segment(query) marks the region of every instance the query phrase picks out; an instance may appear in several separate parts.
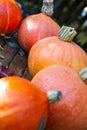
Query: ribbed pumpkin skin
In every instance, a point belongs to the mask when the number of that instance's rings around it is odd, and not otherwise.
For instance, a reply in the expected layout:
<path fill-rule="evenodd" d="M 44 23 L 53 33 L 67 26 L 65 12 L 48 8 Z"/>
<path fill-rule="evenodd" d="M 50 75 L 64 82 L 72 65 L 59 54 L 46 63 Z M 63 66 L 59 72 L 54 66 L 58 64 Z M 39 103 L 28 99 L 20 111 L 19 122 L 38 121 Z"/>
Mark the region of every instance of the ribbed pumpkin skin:
<path fill-rule="evenodd" d="M 16 1 L 12 0 L 0 0 L 0 34 L 5 34 L 9 33 L 13 31 L 17 28 L 21 21 L 22 17 L 22 12 Z"/>
<path fill-rule="evenodd" d="M 60 102 L 50 105 L 49 114 L 47 125 L 45 130 L 86 130 L 87 128 L 87 92 L 87 87 L 81 79 L 78 74 L 77 72 L 72 69 L 66 66 L 60 66 L 55 65 L 48 67 L 42 70 L 34 76 L 34 77 L 31 82 L 36 85 L 36 86 L 42 90 L 46 91 L 51 90 L 60 90 L 62 93 L 63 98 L 62 99 Z"/>
<path fill-rule="evenodd" d="M 87 56 L 83 49 L 76 44 L 77 43 L 71 42 L 65 42 L 61 40 L 56 36 L 52 36 L 52 37 L 45 38 L 39 41 L 31 48 L 28 58 L 28 67 L 31 75 L 33 76 L 42 69 L 48 66 L 57 64 L 58 65 L 63 65 L 68 66 L 72 68 L 78 72 L 84 67 L 87 66 Z"/>
<path fill-rule="evenodd" d="M 39 14 L 32 15 L 25 18 L 22 22 L 19 28 L 18 33 L 18 39 L 19 43 L 21 46 L 25 51 L 29 51 L 30 49 L 37 41 L 46 37 L 53 36 L 57 36 L 58 34 L 58 32 L 60 28 L 58 24 L 48 16 L 43 13 L 39 13 Z"/>
<path fill-rule="evenodd" d="M 48 101 L 46 93 L 45 93 L 37 88 L 27 80 L 16 76 L 11 76 L 13 77 L 7 77 L 0 79 L 0 130 L 38 130 L 39 128 L 40 123 L 43 116 L 45 118 L 44 127 L 45 127 L 47 121 L 48 113 Z"/>

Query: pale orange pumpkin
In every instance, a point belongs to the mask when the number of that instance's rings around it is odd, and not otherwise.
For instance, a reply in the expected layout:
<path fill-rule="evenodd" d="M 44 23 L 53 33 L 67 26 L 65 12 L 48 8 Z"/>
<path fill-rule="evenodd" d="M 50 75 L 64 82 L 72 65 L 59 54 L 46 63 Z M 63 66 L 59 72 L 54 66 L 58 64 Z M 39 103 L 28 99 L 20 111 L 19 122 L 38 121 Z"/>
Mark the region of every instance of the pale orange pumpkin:
<path fill-rule="evenodd" d="M 58 104 L 57 102 L 54 104 L 50 105 L 49 114 L 47 125 L 45 130 L 86 130 L 87 128 L 87 86 L 81 79 L 78 73 L 69 67 L 65 66 L 62 66 L 54 65 L 45 68 L 36 74 L 33 78 L 31 82 L 35 85 L 40 89 L 46 92 L 49 90 L 55 90 L 59 89 L 62 93 L 62 99 Z"/>
<path fill-rule="evenodd" d="M 57 64 L 58 65 L 63 65 L 68 66 L 72 68 L 78 72 L 82 69 L 82 68 L 87 66 L 87 55 L 83 49 L 78 45 L 75 42 L 71 41 L 72 37 L 71 35 L 75 35 L 73 33 L 71 34 L 66 35 L 67 31 L 66 30 L 67 28 L 64 26 L 65 27 L 61 29 L 65 29 L 66 33 L 60 30 L 61 34 L 59 33 L 60 36 L 58 37 L 59 36 L 54 36 L 48 37 L 38 41 L 31 49 L 29 53 L 28 60 L 28 68 L 31 75 L 33 76 L 42 69 L 48 66 Z M 63 40 L 59 38 L 63 38 L 64 40 Z M 64 33 L 65 37 L 63 35 Z M 68 43 L 67 40 L 69 40 Z M 64 41 L 65 39 L 66 41 Z"/>

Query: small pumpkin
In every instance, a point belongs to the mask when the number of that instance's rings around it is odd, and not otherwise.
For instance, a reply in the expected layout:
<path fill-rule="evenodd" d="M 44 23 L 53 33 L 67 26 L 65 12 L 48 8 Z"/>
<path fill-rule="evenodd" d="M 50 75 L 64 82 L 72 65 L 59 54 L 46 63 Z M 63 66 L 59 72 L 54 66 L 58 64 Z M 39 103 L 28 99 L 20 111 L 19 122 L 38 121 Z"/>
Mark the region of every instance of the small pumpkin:
<path fill-rule="evenodd" d="M 82 69 L 82 68 L 87 66 L 87 55 L 85 51 L 78 45 L 74 42 L 72 40 L 76 33 L 75 29 L 70 27 L 64 26 L 60 29 L 58 36 L 54 36 L 48 37 L 38 41 L 31 49 L 29 53 L 28 60 L 28 66 L 30 74 L 33 76 L 42 69 L 48 66 L 57 64 L 58 65 L 63 65 L 68 66 L 72 68 L 78 72 Z"/>
<path fill-rule="evenodd" d="M 24 50 L 28 52 L 35 43 L 39 40 L 49 36 L 54 36 L 58 34 L 58 30 L 60 29 L 59 25 L 49 16 L 53 14 L 53 0 L 47 1 L 49 0 L 43 0 L 43 4 L 42 8 L 41 13 L 31 15 L 26 17 L 22 22 L 18 30 L 18 40 L 20 45 Z"/>
<path fill-rule="evenodd" d="M 57 102 L 54 104 L 50 105 L 48 120 L 45 130 L 86 130 L 87 128 L 87 92 L 87 86 L 81 79 L 78 73 L 71 68 L 66 66 L 61 65 L 61 66 L 56 65 L 52 65 L 52 66 L 47 67 L 42 70 L 35 75 L 31 81 L 34 85 L 35 85 L 40 89 L 46 92 L 50 90 L 55 90 L 59 89 L 62 93 L 62 99 L 58 104 Z"/>
<path fill-rule="evenodd" d="M 61 96 L 61 95 L 60 91 L 51 92 L 48 92 L 48 94 L 41 90 L 35 87 L 31 82 L 26 79 L 20 77 L 14 76 L 8 76 L 10 77 L 5 77 L 1 79 L 0 80 L 0 130 L 40 130 L 44 129 L 47 121 L 48 116 L 48 112 L 49 102 L 50 102 L 54 103 L 56 100 L 60 100 Z M 54 100 L 53 98 L 54 96 Z"/>
<path fill-rule="evenodd" d="M 5 34 L 9 33 L 13 31 L 17 28 L 21 21 L 22 17 L 22 12 L 19 6 L 15 0 L 0 0 L 0 34 Z"/>

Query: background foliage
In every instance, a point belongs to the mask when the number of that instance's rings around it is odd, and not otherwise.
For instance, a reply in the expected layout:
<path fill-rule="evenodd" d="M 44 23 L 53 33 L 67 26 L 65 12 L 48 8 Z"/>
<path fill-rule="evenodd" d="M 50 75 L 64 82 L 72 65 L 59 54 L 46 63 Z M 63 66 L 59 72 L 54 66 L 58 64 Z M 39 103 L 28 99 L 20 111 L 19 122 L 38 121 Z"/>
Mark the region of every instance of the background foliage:
<path fill-rule="evenodd" d="M 60 26 L 65 25 L 67 25 L 75 28 L 76 29 L 78 34 L 77 35 L 74 40 L 78 45 L 80 45 L 87 53 L 87 0 L 54 0 L 54 13 L 52 17 Z M 23 18 L 24 18 L 30 15 L 39 13 L 41 9 L 43 1 L 41 0 L 15 0 L 18 2 L 22 9 L 23 13 Z"/>

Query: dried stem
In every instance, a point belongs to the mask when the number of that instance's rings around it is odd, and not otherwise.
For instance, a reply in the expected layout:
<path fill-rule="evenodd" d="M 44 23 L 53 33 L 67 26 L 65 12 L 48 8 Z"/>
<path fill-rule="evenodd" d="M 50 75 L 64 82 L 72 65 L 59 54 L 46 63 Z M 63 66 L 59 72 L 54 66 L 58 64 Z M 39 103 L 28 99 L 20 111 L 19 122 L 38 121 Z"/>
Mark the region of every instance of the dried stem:
<path fill-rule="evenodd" d="M 61 91 L 53 90 L 55 91 L 49 91 L 48 90 L 47 95 L 49 102 L 50 104 L 51 102 L 51 104 L 61 100 L 62 99 L 62 95 Z"/>
<path fill-rule="evenodd" d="M 58 34 L 58 37 L 62 40 L 67 42 L 71 42 L 73 40 L 77 33 L 75 29 L 75 28 L 70 27 L 66 26 L 62 26 Z"/>
<path fill-rule="evenodd" d="M 87 67 L 83 68 L 79 73 L 79 74 L 81 78 L 85 83 L 86 85 L 87 83 Z"/>
<path fill-rule="evenodd" d="M 55 1 L 51 0 L 43 0 L 43 5 L 41 9 L 41 12 L 45 13 L 47 15 L 52 16 L 53 12 L 53 5 L 54 7 L 53 2 Z"/>

